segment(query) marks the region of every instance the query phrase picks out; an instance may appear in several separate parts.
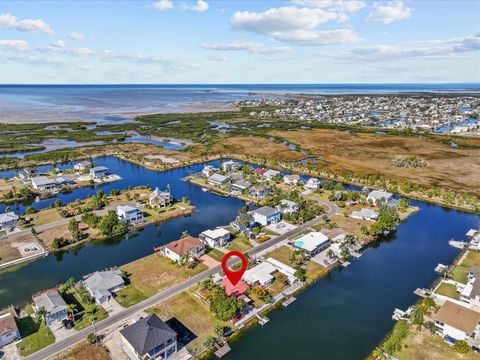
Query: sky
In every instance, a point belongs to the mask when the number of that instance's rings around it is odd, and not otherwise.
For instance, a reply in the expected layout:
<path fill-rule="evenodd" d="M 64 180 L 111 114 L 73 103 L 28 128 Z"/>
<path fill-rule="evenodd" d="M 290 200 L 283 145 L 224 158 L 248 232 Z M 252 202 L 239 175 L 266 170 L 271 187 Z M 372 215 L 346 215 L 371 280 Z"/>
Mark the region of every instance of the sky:
<path fill-rule="evenodd" d="M 175 1 L 171 0 L 133 1 L 122 0 L 110 1 L 0 1 L 0 83 L 36 84 L 57 83 L 73 84 L 182 83 L 230 84 L 237 83 L 425 83 L 480 82 L 480 1 L 415 0 L 372 1 L 360 0 L 219 1 L 214 0 Z"/>

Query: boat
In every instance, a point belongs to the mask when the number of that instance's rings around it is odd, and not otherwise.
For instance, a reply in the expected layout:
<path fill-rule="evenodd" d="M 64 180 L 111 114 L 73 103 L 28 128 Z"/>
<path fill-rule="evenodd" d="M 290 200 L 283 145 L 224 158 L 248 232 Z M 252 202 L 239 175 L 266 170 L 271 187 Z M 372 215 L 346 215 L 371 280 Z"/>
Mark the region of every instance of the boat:
<path fill-rule="evenodd" d="M 262 326 L 269 322 L 271 320 L 267 317 L 263 317 L 258 314 L 256 314 L 256 316 L 259 322 Z"/>
<path fill-rule="evenodd" d="M 210 191 L 206 188 L 203 188 L 202 186 L 202 191 L 204 192 L 208 192 Z"/>

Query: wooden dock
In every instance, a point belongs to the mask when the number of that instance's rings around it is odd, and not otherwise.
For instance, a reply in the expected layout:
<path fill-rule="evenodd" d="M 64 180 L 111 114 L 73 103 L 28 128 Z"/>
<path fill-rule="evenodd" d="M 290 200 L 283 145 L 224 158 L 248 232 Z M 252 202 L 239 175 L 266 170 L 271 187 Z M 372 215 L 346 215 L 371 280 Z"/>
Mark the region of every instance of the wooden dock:
<path fill-rule="evenodd" d="M 293 302 L 297 300 L 296 299 L 295 297 L 291 296 L 282 303 L 283 306 L 286 307 L 293 303 Z"/>
<path fill-rule="evenodd" d="M 231 351 L 231 347 L 227 344 L 229 343 L 224 342 L 223 346 L 221 346 L 217 344 L 217 350 L 215 351 L 215 355 L 219 358 L 221 358 L 227 354 Z"/>

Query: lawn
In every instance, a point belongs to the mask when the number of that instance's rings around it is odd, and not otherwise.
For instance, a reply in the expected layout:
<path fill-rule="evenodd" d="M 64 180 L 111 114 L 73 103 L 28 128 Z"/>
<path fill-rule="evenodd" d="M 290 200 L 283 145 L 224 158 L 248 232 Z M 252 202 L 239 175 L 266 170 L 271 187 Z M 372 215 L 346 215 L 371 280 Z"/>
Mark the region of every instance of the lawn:
<path fill-rule="evenodd" d="M 196 339 L 195 339 L 187 345 L 188 349 L 193 350 L 201 348 L 206 338 L 212 334 L 216 325 L 227 325 L 227 324 L 216 319 L 210 311 L 207 305 L 202 302 L 189 292 L 185 291 L 177 295 L 162 302 L 158 305 L 148 310 L 150 312 L 154 312 L 165 321 L 173 317 L 174 317 L 178 320 L 192 332 L 196 335 Z"/>
<path fill-rule="evenodd" d="M 122 307 L 127 308 L 146 299 L 147 298 L 141 291 L 137 289 L 134 285 L 130 284 L 125 287 L 125 288 L 118 291 L 116 293 L 117 296 L 115 298 L 116 300 Z"/>
<path fill-rule="evenodd" d="M 31 223 L 33 226 L 37 226 L 57 221 L 63 219 L 58 213 L 57 209 L 46 209 L 48 210 L 43 210 L 37 213 L 32 215 L 33 219 Z"/>
<path fill-rule="evenodd" d="M 106 310 L 96 304 L 95 302 L 89 303 L 82 301 L 81 297 L 78 292 L 75 288 L 71 288 L 62 294 L 62 296 L 67 303 L 75 305 L 75 329 L 80 330 L 91 325 L 93 319 L 96 322 L 100 321 L 108 317 L 108 314 Z"/>
<path fill-rule="evenodd" d="M 289 287 L 288 282 L 285 281 L 289 281 L 288 280 L 287 276 L 281 273 L 278 272 L 274 274 L 274 280 L 272 284 L 269 287 L 270 292 L 272 296 L 275 296 L 280 293 L 284 290 Z"/>
<path fill-rule="evenodd" d="M 471 266 L 480 266 L 480 252 L 470 251 L 465 258 L 461 264 L 456 266 L 453 270 L 451 275 L 454 280 L 461 283 L 466 284 L 467 282 L 467 275 Z"/>
<path fill-rule="evenodd" d="M 208 252 L 208 255 L 217 261 L 220 262 L 222 261 L 225 254 L 225 253 L 217 249 L 213 249 Z"/>
<path fill-rule="evenodd" d="M 106 348 L 101 345 L 96 345 L 83 342 L 69 349 L 66 353 L 64 352 L 52 358 L 52 360 L 110 360 L 111 358 Z"/>
<path fill-rule="evenodd" d="M 288 247 L 286 246 L 282 246 L 265 255 L 265 258 L 271 257 L 275 259 L 293 267 L 297 266 L 296 265 L 290 261 L 289 257 L 292 250 Z"/>
<path fill-rule="evenodd" d="M 237 250 L 235 251 L 245 252 L 253 247 L 249 240 L 246 238 L 244 234 L 237 234 L 230 242 L 226 247 L 228 250 L 232 251 Z"/>
<path fill-rule="evenodd" d="M 455 285 L 446 283 L 441 283 L 438 287 L 435 292 L 440 295 L 442 295 L 450 297 L 454 299 L 459 299 L 459 295 L 456 289 Z"/>
<path fill-rule="evenodd" d="M 21 319 L 17 319 L 17 324 L 19 328 L 22 338 L 21 342 L 17 343 L 17 347 L 19 351 L 22 356 L 27 356 L 55 342 L 55 338 L 54 336 L 43 320 L 38 324 L 33 318 L 29 317 L 30 316 Z"/>
<path fill-rule="evenodd" d="M 123 290 L 119 292 L 119 298 L 123 295 L 135 295 L 127 297 L 129 300 L 122 303 L 132 302 L 134 298 L 140 298 L 137 292 L 138 290 L 146 299 L 162 290 L 188 279 L 207 269 L 207 265 L 199 264 L 193 269 L 188 269 L 185 267 L 172 263 L 172 261 L 165 257 L 157 254 L 153 254 L 137 260 L 120 268 L 129 274 L 130 285 L 127 288 L 133 285 L 136 289 Z M 123 301 L 119 299 L 121 303 Z"/>
<path fill-rule="evenodd" d="M 454 280 L 461 283 L 466 284 L 467 282 L 467 275 L 470 269 L 462 265 L 458 265 L 460 266 L 456 266 L 452 271 L 451 275 Z"/>

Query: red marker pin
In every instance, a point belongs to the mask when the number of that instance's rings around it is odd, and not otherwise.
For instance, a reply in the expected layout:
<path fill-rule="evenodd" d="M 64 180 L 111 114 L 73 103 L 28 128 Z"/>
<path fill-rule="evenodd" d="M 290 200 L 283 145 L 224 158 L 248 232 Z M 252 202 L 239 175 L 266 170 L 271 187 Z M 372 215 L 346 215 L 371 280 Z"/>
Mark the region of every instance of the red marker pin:
<path fill-rule="evenodd" d="M 247 267 L 248 263 L 248 262 L 244 254 L 238 251 L 231 251 L 224 255 L 223 259 L 222 260 L 222 267 L 225 274 L 229 280 L 234 286 L 239 282 L 245 271 Z M 229 258 L 235 256 L 236 256 L 240 258 L 242 262 L 242 266 L 240 270 L 236 271 L 233 271 L 228 268 L 227 262 Z"/>

